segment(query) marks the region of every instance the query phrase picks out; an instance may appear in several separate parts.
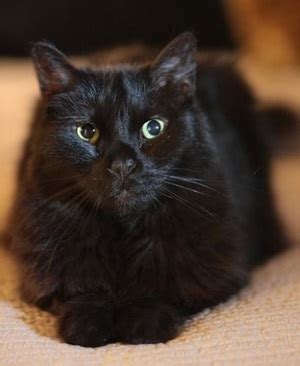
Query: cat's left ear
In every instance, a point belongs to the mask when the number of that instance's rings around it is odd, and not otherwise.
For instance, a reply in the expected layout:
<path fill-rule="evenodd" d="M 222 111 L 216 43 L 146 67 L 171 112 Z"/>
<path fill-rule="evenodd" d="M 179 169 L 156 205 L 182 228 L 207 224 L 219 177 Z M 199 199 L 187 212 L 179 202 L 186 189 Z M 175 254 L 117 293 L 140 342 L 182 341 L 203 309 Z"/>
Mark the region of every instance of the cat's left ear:
<path fill-rule="evenodd" d="M 50 43 L 46 42 L 38 42 L 33 45 L 31 53 L 36 72 L 39 82 L 42 94 L 47 97 L 59 93 L 63 92 L 73 86 L 79 76 L 79 71 L 67 60 L 66 56 Z"/>
<path fill-rule="evenodd" d="M 167 87 L 174 88 L 174 87 L 184 96 L 192 96 L 195 90 L 197 61 L 197 43 L 196 39 L 192 33 L 187 32 L 178 36 L 170 43 L 166 46 L 154 62 L 151 73 L 152 81 L 156 87 L 161 88 Z"/>

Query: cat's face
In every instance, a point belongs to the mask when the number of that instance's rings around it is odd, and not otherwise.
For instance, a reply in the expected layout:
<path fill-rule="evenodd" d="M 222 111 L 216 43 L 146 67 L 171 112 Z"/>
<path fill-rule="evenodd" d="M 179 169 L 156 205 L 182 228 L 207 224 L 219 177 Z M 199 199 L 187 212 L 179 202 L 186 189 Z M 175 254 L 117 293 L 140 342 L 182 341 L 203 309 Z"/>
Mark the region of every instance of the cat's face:
<path fill-rule="evenodd" d="M 168 177 L 180 163 L 184 153 L 190 146 L 192 140 L 194 125 L 198 117 L 193 103 L 195 88 L 196 58 L 196 46 L 194 38 L 189 34 L 184 34 L 173 41 L 159 56 L 152 65 L 141 67 L 123 67 L 99 70 L 79 70 L 73 67 L 59 51 L 46 43 L 38 43 L 33 50 L 33 57 L 46 106 L 46 117 L 39 129 L 39 138 L 35 140 L 40 146 L 37 153 L 41 155 L 41 168 L 47 179 L 56 178 L 72 182 L 96 205 L 121 213 L 153 204 L 159 196 Z"/>

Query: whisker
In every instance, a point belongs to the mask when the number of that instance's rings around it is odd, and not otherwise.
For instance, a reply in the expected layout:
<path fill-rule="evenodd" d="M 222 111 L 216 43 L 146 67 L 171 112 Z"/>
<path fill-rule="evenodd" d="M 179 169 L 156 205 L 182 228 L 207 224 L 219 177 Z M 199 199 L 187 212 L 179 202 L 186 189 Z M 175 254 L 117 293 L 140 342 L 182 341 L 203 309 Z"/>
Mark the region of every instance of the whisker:
<path fill-rule="evenodd" d="M 179 188 L 189 191 L 199 194 L 205 195 L 205 193 L 182 185 L 171 182 L 166 180 L 166 184 L 178 187 Z"/>
<path fill-rule="evenodd" d="M 186 171 L 198 174 L 198 171 L 186 168 L 174 168 L 176 167 L 172 168 L 171 170 L 175 170 Z"/>
<path fill-rule="evenodd" d="M 186 182 L 197 185 L 201 186 L 208 189 L 216 192 L 219 193 L 216 189 L 212 187 L 207 185 L 208 184 L 203 183 L 204 181 L 203 179 L 190 177 L 185 177 L 169 175 L 168 177 L 172 179 L 181 181 Z"/>
<path fill-rule="evenodd" d="M 193 210 L 201 215 L 201 213 L 197 210 L 199 209 L 206 213 L 208 215 L 216 220 L 220 220 L 217 216 L 201 205 L 197 204 L 199 205 L 195 206 L 195 202 L 193 202 L 188 199 L 177 194 L 173 191 L 171 191 L 168 189 L 167 188 L 167 193 L 171 195 L 175 200 L 176 198 L 178 202 L 180 202 L 189 208 Z"/>
<path fill-rule="evenodd" d="M 65 230 L 61 233 L 60 234 L 60 238 L 61 240 L 57 240 L 54 246 L 50 257 L 48 263 L 47 269 L 47 273 L 49 273 L 51 266 L 51 265 L 53 261 L 58 247 L 62 242 L 69 231 L 71 227 L 73 227 L 74 222 L 73 220 L 69 220 L 69 224 Z M 76 200 L 72 200 L 74 205 L 76 203 L 73 201 L 76 201 L 79 206 L 81 206 L 85 201 L 87 197 L 86 198 L 85 192 L 82 192 L 76 196 Z M 52 235 L 50 241 L 49 239 L 50 243 L 54 238 L 57 233 L 58 235 L 59 230 L 63 227 L 68 220 L 68 218 L 62 220 L 61 224 L 60 224 L 58 229 L 55 230 L 55 234 Z M 76 217 L 76 221 L 78 219 L 79 215 L 79 213 L 77 213 Z"/>
<path fill-rule="evenodd" d="M 121 177 L 115 172 L 111 169 L 109 168 L 107 168 L 107 171 L 117 178 L 117 180 L 121 180 Z"/>
<path fill-rule="evenodd" d="M 161 203 L 155 196 L 154 194 L 150 192 L 151 193 L 149 193 L 153 204 L 156 209 L 158 209 L 158 207 Z"/>
<path fill-rule="evenodd" d="M 28 229 L 27 225 L 23 226 L 27 219 L 32 215 L 37 213 L 53 200 L 57 199 L 66 194 L 74 192 L 77 188 L 77 186 L 73 185 L 65 187 L 59 191 L 48 197 L 41 203 L 36 207 L 35 207 L 31 210 L 27 210 L 26 213 L 27 215 L 21 221 L 17 223 L 17 229 L 14 236 L 18 235 L 22 229 Z M 11 249 L 14 250 L 15 246 L 15 242 L 13 241 Z"/>
<path fill-rule="evenodd" d="M 64 238 L 70 228 L 74 222 L 74 217 L 71 221 L 70 217 L 65 217 L 56 228 L 52 234 L 50 238 L 48 238 L 44 244 L 45 249 L 40 252 L 40 254 L 36 260 L 34 267 L 36 267 L 43 254 L 49 249 L 47 245 L 48 242 L 49 244 L 53 240 L 55 236 L 65 224 L 66 223 L 68 219 L 70 219 L 70 223 L 67 228 L 65 228 L 64 232 L 60 234 L 60 238 Z M 52 261 L 58 245 L 61 241 L 57 241 L 51 253 L 49 261 L 48 260 L 47 272 L 49 272 L 51 263 Z M 76 196 L 72 198 L 69 202 L 69 204 L 75 204 L 82 196 L 84 192 L 81 192 Z M 69 213 L 73 213 L 78 208 L 77 206 L 71 208 L 71 212 Z M 77 220 L 79 216 L 80 213 L 76 213 L 75 220 Z"/>

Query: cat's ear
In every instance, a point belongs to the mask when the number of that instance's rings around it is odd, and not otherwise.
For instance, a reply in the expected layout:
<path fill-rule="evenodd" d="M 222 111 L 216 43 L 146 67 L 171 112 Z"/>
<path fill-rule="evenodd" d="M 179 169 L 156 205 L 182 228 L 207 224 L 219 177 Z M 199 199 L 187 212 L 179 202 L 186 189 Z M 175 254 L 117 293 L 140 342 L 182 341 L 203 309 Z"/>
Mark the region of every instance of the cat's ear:
<path fill-rule="evenodd" d="M 38 42 L 33 45 L 31 53 L 36 72 L 39 82 L 42 94 L 47 97 L 57 93 L 60 93 L 70 88 L 77 80 L 79 72 L 74 66 L 70 64 L 64 54 L 59 51 L 56 47 L 46 42 Z"/>
<path fill-rule="evenodd" d="M 152 81 L 158 88 L 167 87 L 175 87 L 184 95 L 188 96 L 193 94 L 195 89 L 197 61 L 197 41 L 192 33 L 186 32 L 177 37 L 165 47 L 154 62 L 152 66 L 151 77 L 152 75 Z"/>

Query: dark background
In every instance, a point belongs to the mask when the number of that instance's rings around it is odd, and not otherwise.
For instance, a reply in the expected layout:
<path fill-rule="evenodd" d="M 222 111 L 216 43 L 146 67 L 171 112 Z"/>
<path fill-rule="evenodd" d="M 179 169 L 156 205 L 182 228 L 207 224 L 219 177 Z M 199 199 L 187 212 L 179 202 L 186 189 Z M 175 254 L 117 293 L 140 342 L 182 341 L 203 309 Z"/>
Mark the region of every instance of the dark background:
<path fill-rule="evenodd" d="M 109 46 L 131 42 L 144 42 L 148 44 L 161 44 L 168 41 L 179 33 L 186 30 L 194 31 L 199 41 L 199 46 L 206 49 L 225 48 L 232 48 L 233 44 L 225 20 L 225 16 L 221 0 L 171 0 L 82 0 L 16 0 L 6 1 L 0 0 L 0 55 L 24 55 L 28 54 L 30 42 L 45 39 L 50 40 L 65 52 L 72 53 L 89 52 Z"/>

